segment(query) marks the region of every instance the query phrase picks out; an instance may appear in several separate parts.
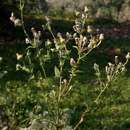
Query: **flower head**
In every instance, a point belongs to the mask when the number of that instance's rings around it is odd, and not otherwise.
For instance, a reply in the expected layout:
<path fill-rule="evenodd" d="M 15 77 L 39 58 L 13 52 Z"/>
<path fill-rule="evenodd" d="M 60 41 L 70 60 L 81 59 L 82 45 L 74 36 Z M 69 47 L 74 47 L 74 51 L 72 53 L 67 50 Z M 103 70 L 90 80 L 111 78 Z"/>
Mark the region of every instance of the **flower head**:
<path fill-rule="evenodd" d="M 16 57 L 18 61 L 19 60 L 24 56 L 22 54 L 16 53 Z"/>
<path fill-rule="evenodd" d="M 128 52 L 126 56 L 126 59 L 130 59 L 130 52 Z"/>
<path fill-rule="evenodd" d="M 72 66 L 76 65 L 76 62 L 73 57 L 72 59 L 71 57 L 70 62 L 71 67 Z"/>
<path fill-rule="evenodd" d="M 104 38 L 104 34 L 101 33 L 99 36 L 99 40 L 101 40 L 101 42 Z"/>

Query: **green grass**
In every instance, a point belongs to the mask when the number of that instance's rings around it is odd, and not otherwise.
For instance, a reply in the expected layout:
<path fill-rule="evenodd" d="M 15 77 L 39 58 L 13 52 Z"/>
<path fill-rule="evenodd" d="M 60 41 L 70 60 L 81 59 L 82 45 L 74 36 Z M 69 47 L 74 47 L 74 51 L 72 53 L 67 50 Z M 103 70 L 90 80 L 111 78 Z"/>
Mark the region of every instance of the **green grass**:
<path fill-rule="evenodd" d="M 75 106 L 74 113 L 71 113 L 72 116 L 71 121 L 72 124 L 75 124 L 78 120 L 81 113 L 86 106 L 86 104 L 89 106 L 90 110 L 85 117 L 84 123 L 80 126 L 79 130 L 129 130 L 130 128 L 130 73 L 129 75 L 130 69 L 130 62 L 127 67 L 128 71 L 124 76 L 114 83 L 112 87 L 106 91 L 102 97 L 101 102 L 97 105 L 93 102 L 99 92 L 97 89 L 99 87 L 96 83 L 96 79 L 94 74 L 93 65 L 95 63 L 99 64 L 102 70 L 109 61 L 112 62 L 114 61 L 114 56 L 118 54 L 116 52 L 111 55 L 106 51 L 115 48 L 120 48 L 122 53 L 118 53 L 120 60 L 123 60 L 125 55 L 130 49 L 129 45 L 130 41 L 129 39 L 106 39 L 101 46 L 93 51 L 89 56 L 85 58 L 85 62 L 81 62 L 81 68 L 80 66 L 81 71 L 73 82 L 74 82 L 74 89 L 72 92 L 67 105 L 69 104 L 71 109 L 73 105 Z M 17 105 L 20 105 L 20 112 L 18 107 L 17 110 L 19 114 L 17 121 L 19 122 L 18 124 L 23 126 L 29 122 L 23 121 L 23 118 L 28 118 L 28 112 L 25 111 L 31 111 L 34 106 L 35 106 L 36 102 L 42 102 L 43 94 L 39 93 L 39 88 L 35 88 L 37 81 L 34 81 L 30 84 L 26 82 L 28 75 L 23 72 L 18 72 L 14 69 L 17 62 L 16 57 L 16 52 L 23 53 L 26 47 L 25 43 L 19 44 L 19 43 L 15 45 L 0 45 L 0 55 L 3 59 L 2 65 L 0 71 L 7 70 L 8 74 L 3 77 L 0 81 L 1 90 L 4 94 L 5 85 L 7 81 L 11 83 L 10 86 L 14 87 L 12 90 L 17 94 L 14 96 L 21 96 L 22 102 L 20 100 Z M 48 80 L 48 84 L 52 84 L 52 81 Z M 15 84 L 17 86 L 15 89 Z M 0 101 L 0 105 L 2 104 Z"/>

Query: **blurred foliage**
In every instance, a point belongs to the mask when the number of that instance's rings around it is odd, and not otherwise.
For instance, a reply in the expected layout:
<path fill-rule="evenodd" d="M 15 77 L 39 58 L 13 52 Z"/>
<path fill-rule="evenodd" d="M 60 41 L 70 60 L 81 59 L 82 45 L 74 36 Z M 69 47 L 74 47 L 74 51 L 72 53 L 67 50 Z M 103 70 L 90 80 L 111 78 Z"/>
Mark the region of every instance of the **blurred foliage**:
<path fill-rule="evenodd" d="M 25 10 L 24 10 L 27 14 L 29 11 L 29 14 L 38 14 L 53 15 L 53 16 L 57 15 L 61 16 L 67 15 L 68 17 L 71 13 L 72 16 L 75 9 L 80 10 L 86 5 L 91 8 L 92 8 L 93 14 L 94 16 L 99 18 L 100 17 L 105 18 L 112 19 L 116 20 L 120 22 L 129 21 L 130 19 L 129 10 L 130 12 L 130 0 L 81 0 L 83 1 L 77 0 L 40 0 L 24 0 L 25 2 Z M 16 6 L 19 8 L 19 0 L 8 0 L 6 1 L 2 0 L 1 5 L 3 4 L 6 5 L 12 5 L 13 7 Z M 8 11 L 8 7 L 6 6 L 5 7 Z"/>

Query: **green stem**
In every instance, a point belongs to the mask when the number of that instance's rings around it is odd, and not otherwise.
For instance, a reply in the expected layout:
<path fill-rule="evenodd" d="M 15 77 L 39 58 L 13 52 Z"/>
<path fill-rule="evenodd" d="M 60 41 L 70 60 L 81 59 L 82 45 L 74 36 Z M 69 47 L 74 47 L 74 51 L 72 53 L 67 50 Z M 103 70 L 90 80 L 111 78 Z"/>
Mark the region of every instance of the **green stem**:
<path fill-rule="evenodd" d="M 84 58 L 94 49 L 98 47 L 101 43 L 101 41 L 98 41 L 100 42 L 96 45 L 97 46 L 91 49 L 89 49 L 89 51 L 87 53 L 80 57 L 80 60 Z"/>
<path fill-rule="evenodd" d="M 23 30 L 26 37 L 30 39 L 25 27 L 24 22 L 23 10 L 24 8 L 24 0 L 20 0 L 20 12 L 22 25 Z M 22 1 L 23 1 L 23 2 L 22 3 Z"/>
<path fill-rule="evenodd" d="M 94 102 L 96 102 L 97 103 L 99 99 L 106 89 L 108 88 L 109 84 L 106 84 L 105 86 L 101 91 L 97 97 Z"/>
<path fill-rule="evenodd" d="M 40 59 L 40 64 L 44 75 L 45 79 L 47 78 L 44 66 L 43 65 L 41 60 Z"/>

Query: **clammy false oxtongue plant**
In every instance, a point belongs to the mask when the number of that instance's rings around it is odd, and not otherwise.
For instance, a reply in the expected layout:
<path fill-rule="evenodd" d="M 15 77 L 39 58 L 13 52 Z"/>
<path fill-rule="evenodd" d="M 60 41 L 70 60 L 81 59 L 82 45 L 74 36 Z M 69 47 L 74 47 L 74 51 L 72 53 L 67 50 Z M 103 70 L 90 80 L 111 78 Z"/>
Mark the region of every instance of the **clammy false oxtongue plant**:
<path fill-rule="evenodd" d="M 22 26 L 26 37 L 25 42 L 30 45 L 27 49 L 26 55 L 29 63 L 27 67 L 23 62 L 24 67 L 20 65 L 19 69 L 22 69 L 34 75 L 33 67 L 36 65 L 32 63 L 34 57 L 31 57 L 31 49 L 35 49 L 36 53 L 36 58 L 42 69 L 41 69 L 44 75 L 40 80 L 43 82 L 47 79 L 47 75 L 45 67 L 46 63 L 45 59 L 50 60 L 51 55 L 55 53 L 59 64 L 54 67 L 55 78 L 55 82 L 52 88 L 45 94 L 46 110 L 43 111 L 44 114 L 38 119 L 32 119 L 31 124 L 27 129 L 39 129 L 43 128 L 47 130 L 76 130 L 82 122 L 83 123 L 86 112 L 88 112 L 88 108 L 83 112 L 79 120 L 73 128 L 69 123 L 69 108 L 66 108 L 63 104 L 65 103 L 68 96 L 73 88 L 73 79 L 77 74 L 80 63 L 92 50 L 96 48 L 100 45 L 104 38 L 103 34 L 94 33 L 92 26 L 85 24 L 89 17 L 89 10 L 86 6 L 82 13 L 76 11 L 76 17 L 75 24 L 73 27 L 75 33 L 68 33 L 68 31 L 64 37 L 61 33 L 55 34 L 52 31 L 50 19 L 46 17 L 47 24 L 41 27 L 48 29 L 48 30 L 52 36 L 49 40 L 48 38 L 45 43 L 41 39 L 42 36 L 41 31 L 37 31 L 34 27 L 30 28 L 34 38 L 30 38 L 25 29 L 24 25 L 23 16 L 23 12 L 24 2 L 20 0 L 21 20 L 15 17 L 14 13 L 12 13 L 10 19 L 14 24 L 16 26 Z M 101 97 L 104 92 L 111 84 L 112 80 L 116 78 L 121 73 L 125 71 L 125 67 L 130 57 L 129 52 L 126 58 L 126 62 L 122 63 L 118 61 L 118 57 L 115 57 L 115 63 L 108 63 L 105 69 L 106 73 L 106 82 L 102 81 L 99 66 L 100 65 L 94 64 L 94 70 L 96 71 L 96 75 L 102 88 L 98 95 L 93 102 L 98 103 Z M 73 47 L 72 48 L 77 50 L 77 56 L 70 55 L 71 51 L 67 47 L 68 43 L 74 41 Z M 69 75 L 66 79 L 63 74 L 65 68 L 64 68 L 66 61 L 70 66 L 72 70 L 68 70 Z M 18 57 L 17 60 L 23 58 L 17 52 L 16 56 Z M 44 48 L 41 47 L 44 43 Z"/>

